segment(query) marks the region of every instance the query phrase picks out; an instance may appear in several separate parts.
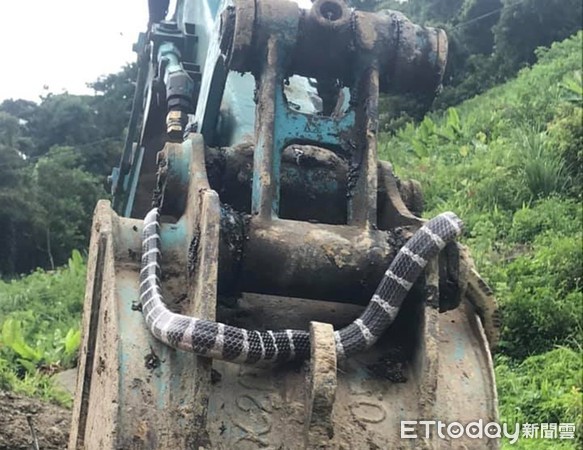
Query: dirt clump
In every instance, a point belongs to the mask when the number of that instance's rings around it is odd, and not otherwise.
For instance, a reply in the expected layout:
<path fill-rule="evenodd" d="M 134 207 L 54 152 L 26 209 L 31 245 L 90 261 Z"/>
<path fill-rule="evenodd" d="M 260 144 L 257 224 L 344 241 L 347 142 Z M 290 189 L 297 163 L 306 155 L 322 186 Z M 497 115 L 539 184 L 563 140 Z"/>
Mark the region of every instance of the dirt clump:
<path fill-rule="evenodd" d="M 29 398 L 10 392 L 0 391 L 0 450 L 27 450 L 35 448 L 32 427 L 38 443 L 38 448 L 45 450 L 60 449 L 67 448 L 71 416 L 71 412 L 64 408 L 37 399 Z"/>

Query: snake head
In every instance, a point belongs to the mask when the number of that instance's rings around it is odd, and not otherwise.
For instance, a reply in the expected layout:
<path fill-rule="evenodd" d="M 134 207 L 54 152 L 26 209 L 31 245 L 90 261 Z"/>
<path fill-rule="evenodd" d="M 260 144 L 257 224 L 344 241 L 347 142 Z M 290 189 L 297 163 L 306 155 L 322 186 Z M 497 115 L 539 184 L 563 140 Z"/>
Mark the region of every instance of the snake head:
<path fill-rule="evenodd" d="M 455 234 L 450 238 L 453 239 L 457 238 L 462 235 L 464 227 L 464 223 L 454 212 L 448 211 L 441 214 L 451 225 L 452 230 L 450 231 Z"/>

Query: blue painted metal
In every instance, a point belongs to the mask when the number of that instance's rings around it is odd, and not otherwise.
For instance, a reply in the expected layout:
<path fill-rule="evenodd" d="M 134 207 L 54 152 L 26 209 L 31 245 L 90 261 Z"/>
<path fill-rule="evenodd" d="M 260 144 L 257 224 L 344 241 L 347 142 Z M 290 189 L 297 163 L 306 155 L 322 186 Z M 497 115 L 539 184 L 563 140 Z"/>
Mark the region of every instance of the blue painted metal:
<path fill-rule="evenodd" d="M 165 72 L 165 76 L 166 80 L 172 73 L 178 72 L 183 70 L 181 62 L 182 58 L 181 52 L 178 48 L 175 43 L 171 42 L 164 42 L 158 47 L 157 61 L 166 60 L 167 63 Z"/>
<path fill-rule="evenodd" d="M 333 150 L 342 147 L 345 138 L 351 130 L 355 123 L 355 114 L 353 110 L 349 111 L 340 118 L 336 118 L 297 112 L 289 108 L 284 98 L 281 90 L 277 90 L 275 108 L 276 106 L 276 120 L 279 125 L 275 127 L 276 139 L 276 144 L 282 147 L 286 147 L 294 143 L 301 144 L 312 144 Z"/>
<path fill-rule="evenodd" d="M 181 375 L 187 372 L 189 362 L 180 357 L 174 350 L 159 343 L 151 334 L 143 332 L 143 317 L 133 309 L 135 305 L 139 290 L 137 278 L 131 278 L 119 277 L 117 288 L 117 309 L 120 315 L 118 325 L 120 330 L 119 355 L 119 390 L 126 393 L 128 404 L 139 404 L 143 394 L 141 390 L 142 386 L 132 383 L 132 376 L 135 372 L 135 367 L 143 364 L 143 354 L 136 349 L 147 347 L 153 348 L 160 360 L 168 363 L 153 369 L 149 387 L 152 391 L 157 402 L 157 408 L 162 411 L 167 406 L 169 396 L 173 392 L 181 392 L 179 384 Z M 182 221 L 176 224 L 164 224 L 161 228 L 161 240 L 163 244 L 163 251 L 169 254 L 174 254 L 183 248 L 183 243 L 187 238 L 185 223 Z M 135 231 L 132 227 L 126 226 L 119 229 L 118 244 L 121 248 L 135 246 L 136 235 L 141 235 L 141 230 Z M 188 426 L 184 420 L 183 426 Z M 135 338 L 140 335 L 140 339 Z"/>
<path fill-rule="evenodd" d="M 182 72 L 196 70 L 196 64 L 201 67 L 204 65 L 208 44 L 215 25 L 215 18 L 222 2 L 215 0 L 197 2 L 178 1 L 175 21 L 151 24 L 149 34 L 141 33 L 139 40 L 134 49 L 138 54 L 138 81 L 134 97 L 133 107 L 124 150 L 119 167 L 114 168 L 109 179 L 112 185 L 112 201 L 114 210 L 123 216 L 129 217 L 133 215 L 137 191 L 142 170 L 144 151 L 148 151 L 144 133 L 150 111 L 157 95 L 157 82 L 162 82 L 167 86 L 170 78 Z M 178 93 L 190 98 L 196 95 L 194 84 L 184 77 Z M 162 60 L 164 65 L 164 72 L 160 71 Z M 138 118 L 143 114 L 141 124 Z M 164 78 L 156 80 L 160 74 Z M 192 35 L 196 28 L 196 36 Z M 131 147 L 140 149 L 135 151 Z"/>
<path fill-rule="evenodd" d="M 225 113 L 218 124 L 219 128 L 218 134 L 221 146 L 232 146 L 245 141 L 252 141 L 254 137 L 255 121 L 255 111 L 256 105 L 253 98 L 253 92 L 255 88 L 255 78 L 250 74 L 239 74 L 234 72 L 230 72 L 227 77 L 222 102 L 221 108 Z"/>
<path fill-rule="evenodd" d="M 140 138 L 135 146 L 141 149 L 132 159 L 131 147 L 138 134 L 138 113 L 145 99 L 150 98 L 160 61 L 166 61 L 164 76 L 164 82 L 173 74 L 183 70 L 182 63 L 184 58 L 195 61 L 199 67 L 204 67 L 207 62 L 219 57 L 216 40 L 211 39 L 217 25 L 217 14 L 223 7 L 223 0 L 209 0 L 197 2 L 178 1 L 176 16 L 178 29 L 173 33 L 162 27 L 155 25 L 157 34 L 154 59 L 150 61 L 149 57 L 141 53 L 145 47 L 145 35 L 141 35 L 140 46 L 136 46 L 136 50 L 141 56 L 138 81 L 134 102 L 134 109 L 128 132 L 126 146 L 120 167 L 113 169 L 110 179 L 112 184 L 113 206 L 118 213 L 127 217 L 132 215 L 144 155 Z M 197 109 L 199 125 L 210 144 L 213 139 L 216 126 L 220 127 L 220 145 L 232 145 L 253 135 L 254 128 L 255 104 L 253 100 L 254 80 L 251 75 L 241 76 L 233 73 L 228 76 L 224 84 L 209 90 L 210 79 L 217 78 L 217 74 L 210 63 L 203 72 L 207 74 L 206 88 L 204 82 Z M 187 24 L 195 24 L 197 41 L 192 54 L 182 55 L 177 43 L 180 37 L 179 32 L 186 30 Z M 219 120 L 219 108 L 229 120 Z M 209 52 L 209 46 L 214 46 L 216 52 Z M 223 76 L 227 76 L 227 71 L 223 70 Z M 204 115 L 206 110 L 210 110 L 210 114 Z M 167 40 L 163 40 L 166 32 Z"/>
<path fill-rule="evenodd" d="M 135 150 L 137 154 L 135 157 L 135 161 L 133 165 L 133 170 L 129 174 L 129 176 L 125 178 L 124 183 L 124 191 L 127 192 L 127 199 L 125 205 L 124 212 L 124 216 L 128 217 L 131 215 L 131 211 L 133 207 L 136 192 L 139 178 L 139 175 L 142 165 L 144 151 L 143 146 Z"/>
<path fill-rule="evenodd" d="M 136 177 L 139 172 L 139 167 L 132 166 L 131 162 L 134 144 L 138 131 L 138 121 L 142 111 L 147 72 L 143 64 L 139 64 L 136 87 L 132 104 L 129 123 L 119 167 L 113 168 L 112 173 L 109 179 L 111 186 L 112 202 L 114 209 L 118 211 L 127 209 L 127 205 L 133 204 L 133 199 L 128 201 L 126 195 L 127 189 L 122 186 L 126 184 L 126 178 Z M 134 45 L 134 49 L 138 55 L 143 54 L 146 44 L 146 38 L 144 33 L 139 34 L 138 42 Z"/>
<path fill-rule="evenodd" d="M 272 203 L 272 213 L 276 218 L 279 213 L 281 157 L 283 150 L 288 146 L 294 144 L 311 144 L 334 151 L 341 151 L 349 134 L 355 125 L 355 113 L 352 109 L 341 117 L 337 118 L 305 113 L 292 110 L 284 97 L 282 89 L 276 87 L 274 100 L 273 137 L 271 148 L 266 148 L 263 135 L 259 136 L 256 146 L 256 156 L 253 174 L 252 211 L 256 213 L 260 211 L 261 198 L 265 195 L 266 184 L 261 178 L 261 162 L 266 156 L 263 152 L 269 152 L 272 165 L 271 174 L 274 192 Z M 315 185 L 319 184 L 321 180 L 314 180 Z"/>

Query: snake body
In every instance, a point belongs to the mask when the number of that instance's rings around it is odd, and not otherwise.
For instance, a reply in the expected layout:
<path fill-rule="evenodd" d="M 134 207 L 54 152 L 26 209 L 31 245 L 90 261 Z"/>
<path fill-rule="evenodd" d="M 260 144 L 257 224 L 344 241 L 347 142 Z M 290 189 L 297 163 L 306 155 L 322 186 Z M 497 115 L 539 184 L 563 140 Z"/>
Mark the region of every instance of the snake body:
<path fill-rule="evenodd" d="M 160 225 L 158 208 L 154 208 L 145 216 L 142 240 L 142 253 L 140 277 L 140 300 L 145 321 L 152 334 L 158 339 L 172 347 L 212 358 L 247 364 L 262 362 L 276 363 L 307 358 L 310 354 L 310 341 L 309 332 L 302 330 L 261 331 L 244 329 L 213 321 L 178 314 L 170 311 L 164 303 L 160 287 L 161 271 Z M 407 294 L 429 260 L 437 255 L 447 244 L 461 234 L 462 222 L 454 213 L 449 212 L 440 214 L 423 225 L 400 250 L 394 258 L 365 310 L 354 322 L 334 333 L 338 358 L 347 358 L 371 347 L 395 319 Z"/>

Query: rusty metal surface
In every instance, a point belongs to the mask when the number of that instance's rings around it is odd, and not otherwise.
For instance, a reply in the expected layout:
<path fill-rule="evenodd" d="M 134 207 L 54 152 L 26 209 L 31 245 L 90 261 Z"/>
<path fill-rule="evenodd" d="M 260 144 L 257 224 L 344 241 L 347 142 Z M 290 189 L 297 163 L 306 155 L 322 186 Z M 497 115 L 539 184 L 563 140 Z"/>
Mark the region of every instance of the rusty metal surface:
<path fill-rule="evenodd" d="M 483 325 L 485 335 L 491 350 L 495 350 L 499 342 L 501 330 L 501 319 L 497 301 L 492 290 L 476 270 L 475 263 L 471 257 L 467 247 L 459 245 L 461 258 L 460 259 L 461 265 L 465 265 L 467 281 L 465 296 L 475 310 Z"/>
<path fill-rule="evenodd" d="M 304 445 L 306 449 L 325 447 L 334 435 L 335 424 L 333 418 L 333 410 L 336 397 L 337 383 L 337 361 L 333 326 L 327 323 L 312 322 L 310 324 L 310 339 L 312 343 L 310 361 L 307 378 L 306 389 L 304 427 Z"/>
<path fill-rule="evenodd" d="M 282 220 L 263 221 L 259 218 L 252 217 L 249 223 L 240 265 L 240 291 L 363 304 L 367 304 L 387 268 L 399 249 L 406 241 L 405 236 L 392 231 L 366 230 L 345 225 L 330 225 Z"/>
<path fill-rule="evenodd" d="M 113 300 L 114 293 L 111 288 L 114 278 L 113 223 L 107 202 L 101 200 L 96 207 L 90 246 L 90 257 L 88 261 L 86 291 L 84 304 L 83 327 L 84 332 L 79 361 L 76 394 L 73 410 L 73 423 L 69 439 L 69 448 L 74 449 L 103 446 L 112 448 L 115 440 L 116 410 L 113 401 L 100 406 L 98 397 L 117 397 L 117 389 L 109 390 L 102 384 L 96 381 L 102 374 L 111 376 L 111 384 L 117 386 L 118 378 L 115 369 L 115 360 L 107 358 L 107 368 L 102 353 L 106 348 L 116 347 L 116 337 L 103 333 L 104 311 Z M 96 411 L 96 421 L 103 425 L 103 434 L 97 434 L 95 424 L 88 416 L 92 410 Z"/>
<path fill-rule="evenodd" d="M 423 199 L 420 193 L 409 187 L 412 182 L 404 183 L 400 183 L 393 172 L 391 164 L 385 161 L 379 161 L 379 173 L 378 212 L 379 216 L 378 221 L 379 228 L 384 229 L 390 229 L 402 226 L 413 226 L 418 227 L 422 224 L 420 218 L 423 211 Z"/>
<path fill-rule="evenodd" d="M 356 89 L 358 93 L 354 135 L 354 140 L 356 147 L 352 153 L 351 164 L 354 176 L 352 189 L 349 189 L 348 204 L 348 223 L 363 227 L 377 227 L 377 195 L 378 173 L 377 168 L 378 160 L 377 149 L 378 111 L 379 81 L 379 73 L 377 68 L 364 66 L 366 69 L 360 74 Z"/>
<path fill-rule="evenodd" d="M 441 441 L 436 437 L 424 442 L 420 440 L 407 441 L 400 438 L 399 420 L 413 420 L 438 417 L 443 420 L 468 422 L 478 417 L 486 419 L 495 416 L 495 395 L 484 342 L 464 324 L 479 326 L 470 307 L 459 314 L 440 315 L 432 308 L 421 309 L 417 321 L 409 321 L 409 326 L 420 341 L 425 342 L 412 354 L 395 356 L 404 342 L 397 340 L 384 340 L 378 349 L 339 366 L 334 405 L 331 415 L 333 434 L 328 436 L 329 429 L 319 435 L 320 441 L 313 441 L 306 448 L 348 449 L 352 448 L 429 449 L 490 448 L 496 448 L 496 442 L 471 440 Z M 295 449 L 304 447 L 306 435 L 305 390 L 309 388 L 310 368 L 267 369 L 238 366 L 216 361 L 212 366 L 217 372 L 216 382 L 213 386 L 209 412 L 215 419 L 209 421 L 214 448 L 223 449 L 236 448 L 247 449 L 270 448 Z M 459 319 L 461 327 L 451 330 L 449 321 Z M 463 383 L 463 397 L 455 387 Z M 321 418 L 329 416 L 327 411 Z"/>
<path fill-rule="evenodd" d="M 332 409 L 329 389 L 322 411 L 305 399 L 311 374 L 307 367 L 253 368 L 211 361 L 167 348 L 150 336 L 136 307 L 141 221 L 118 218 L 104 201 L 97 207 L 89 269 L 89 286 L 85 313 L 86 333 L 84 339 L 70 448 L 130 448 L 139 449 L 172 448 L 198 449 L 261 448 L 374 448 L 457 448 L 463 442 L 405 442 L 400 439 L 399 421 L 430 417 L 470 420 L 496 417 L 496 399 L 487 343 L 472 305 L 465 301 L 462 308 L 443 314 L 438 314 L 439 280 L 434 266 L 423 285 L 416 289 L 391 330 L 374 350 L 339 366 Z M 211 319 L 217 311 L 217 319 L 251 328 L 304 327 L 311 316 L 337 322 L 350 321 L 359 313 L 359 308 L 348 304 L 269 299 L 257 295 L 255 303 L 241 301 L 240 307 L 215 307 L 218 268 L 216 262 L 220 220 L 217 196 L 209 189 L 205 174 L 204 148 L 200 137 L 192 136 L 187 145 L 167 144 L 166 161 L 180 160 L 180 155 L 189 154 L 191 183 L 185 213 L 177 223 L 163 225 L 162 239 L 165 258 L 163 288 L 174 310 Z M 184 269 L 195 254 L 192 276 Z M 496 442 L 484 442 L 482 448 L 495 448 Z M 316 388 L 326 384 L 314 379 Z M 184 241 L 197 243 L 185 248 Z M 240 316 L 246 309 L 255 313 Z M 426 296 L 428 307 L 422 306 Z"/>
<path fill-rule="evenodd" d="M 193 356 L 159 346 L 141 325 L 141 315 L 126 305 L 127 299 L 122 290 L 117 290 L 115 307 L 101 312 L 100 339 L 107 335 L 115 336 L 115 328 L 132 326 L 133 334 L 123 349 L 132 358 L 120 369 L 128 379 L 124 384 L 113 383 L 112 372 L 96 371 L 87 426 L 91 431 L 85 435 L 85 447 L 73 445 L 69 448 L 119 448 L 250 449 L 267 448 L 296 449 L 302 447 L 305 436 L 305 395 L 307 370 L 300 368 L 261 369 L 213 361 L 210 376 L 197 382 L 194 389 L 210 401 L 203 417 L 194 415 L 198 403 L 192 400 L 192 380 L 196 378 L 187 369 L 178 371 L 176 365 L 185 365 Z M 464 421 L 492 417 L 491 405 L 495 400 L 492 381 L 487 375 L 487 346 L 473 329 L 481 326 L 469 307 L 441 315 L 429 307 L 416 323 L 408 323 L 425 343 L 417 358 L 407 359 L 400 369 L 407 382 L 395 383 L 372 368 L 382 360 L 387 348 L 398 348 L 398 341 L 365 355 L 340 367 L 332 417 L 335 433 L 321 448 L 422 448 L 458 448 L 463 444 L 476 449 L 477 442 L 404 442 L 399 437 L 399 420 L 419 419 L 432 412 L 439 418 Z M 105 360 L 115 354 L 118 345 L 102 342 L 96 354 L 97 361 Z M 133 271 L 119 271 L 117 277 L 132 284 Z M 195 442 L 184 440 L 194 430 L 206 439 Z M 146 368 L 144 357 L 156 355 L 158 363 Z M 112 321 L 116 310 L 118 323 L 114 326 L 103 326 L 105 317 Z M 96 385 L 102 385 L 105 391 L 96 396 Z M 309 310 L 299 311 L 294 307 L 298 315 L 307 316 Z M 488 442 L 481 442 L 479 448 L 490 448 Z M 469 324 L 463 314 L 476 322 Z M 165 283 L 178 284 L 179 278 Z M 452 319 L 459 327 L 451 328 Z M 128 311 L 120 315 L 120 308 Z"/>
<path fill-rule="evenodd" d="M 341 0 L 317 0 L 308 13 L 286 0 L 243 0 L 221 13 L 214 35 L 208 22 L 200 35 L 209 51 L 196 59 L 206 62 L 192 130 L 183 143 L 168 143 L 154 123 L 149 124 L 134 214 L 148 208 L 153 188 L 164 219 L 161 230 L 163 293 L 172 311 L 252 329 L 311 328 L 312 357 L 309 363 L 274 367 L 246 367 L 199 357 L 168 348 L 154 339 L 144 325 L 138 301 L 141 221 L 117 216 L 104 201 L 96 209 L 90 250 L 82 348 L 70 448 L 168 449 L 427 448 L 497 448 L 498 442 L 469 440 L 441 441 L 436 436 L 410 441 L 400 439 L 400 420 L 437 419 L 447 421 L 496 420 L 497 402 L 488 341 L 496 340 L 496 304 L 463 247 L 450 246 L 414 286 L 394 323 L 373 349 L 343 363 L 336 361 L 332 328 L 350 322 L 359 314 L 398 248 L 421 223 L 422 200 L 417 183 L 398 181 L 389 164 L 379 163 L 377 155 L 378 93 L 389 88 L 434 92 L 441 79 L 445 60 L 446 38 L 442 31 L 416 26 L 395 12 L 366 13 L 349 10 Z M 228 141 L 229 148 L 207 149 L 218 141 L 216 133 L 230 70 L 250 72 L 255 79 L 256 122 L 251 146 Z M 315 77 L 322 110 L 312 115 L 292 108 L 283 85 L 291 74 Z M 303 209 L 306 197 L 314 203 Z M 199 5 L 204 12 L 212 2 Z"/>
<path fill-rule="evenodd" d="M 91 246 L 84 320 L 84 337 L 69 449 L 92 448 L 146 449 L 163 448 L 211 448 L 207 425 L 211 365 L 210 360 L 187 354 L 178 354 L 157 341 L 145 330 L 138 304 L 140 238 L 143 221 L 120 218 L 111 209 L 108 202 L 101 201 L 96 209 Z M 170 263 L 166 265 L 165 296 L 174 303 L 172 307 L 186 314 L 214 319 L 215 310 L 218 255 L 219 219 L 220 213 L 217 194 L 208 188 L 204 166 L 204 150 L 189 140 L 185 149 L 179 144 L 167 144 L 167 153 L 189 153 L 191 182 L 183 222 L 164 226 L 162 231 L 164 252 Z M 188 260 L 188 249 L 183 247 L 183 241 L 191 241 L 197 230 L 205 234 L 205 240 L 198 246 L 192 269 L 195 276 L 185 278 L 183 274 Z"/>
<path fill-rule="evenodd" d="M 292 145 L 282 151 L 280 188 L 281 192 L 280 217 L 285 219 L 341 225 L 347 223 L 347 190 L 349 162 L 330 151 L 316 146 L 300 145 Z M 235 147 L 217 148 L 207 147 L 205 156 L 207 171 L 211 188 L 219 193 L 222 202 L 231 206 L 236 210 L 246 213 L 251 213 L 251 188 L 253 172 L 253 143 L 245 143 Z M 401 226 L 420 226 L 423 207 L 423 201 L 418 183 L 411 180 L 399 181 L 394 174 L 390 163 L 378 160 L 378 190 L 377 194 L 378 228 L 386 230 Z"/>
<path fill-rule="evenodd" d="M 377 216 L 377 167 L 376 140 L 379 92 L 389 84 L 406 84 L 414 74 L 422 73 L 426 80 L 418 77 L 414 83 L 416 90 L 435 91 L 440 82 L 445 64 L 444 54 L 440 53 L 445 35 L 437 30 L 418 27 L 396 13 L 390 12 L 376 14 L 351 11 L 341 0 L 323 0 L 315 2 L 309 12 L 300 12 L 294 3 L 283 0 L 257 1 L 254 6 L 247 2 L 239 3 L 221 16 L 221 47 L 230 70 L 253 73 L 256 79 L 257 122 L 255 140 L 252 212 L 265 220 L 278 216 L 280 211 L 280 162 L 283 149 L 294 139 L 299 143 L 313 141 L 334 151 L 342 151 L 350 155 L 350 176 L 348 183 L 348 224 L 375 228 Z M 291 111 L 281 92 L 284 79 L 293 74 L 316 78 L 324 91 L 337 80 L 350 88 L 351 110 L 341 117 L 310 117 Z M 333 111 L 334 95 L 324 97 L 327 111 Z M 307 125 L 297 128 L 292 124 L 304 121 Z M 326 134 L 326 130 L 334 130 L 334 135 Z M 321 134 L 315 135 L 311 129 L 319 130 Z M 400 75 L 408 80 L 398 80 Z M 311 120 L 320 122 L 310 125 Z"/>
<path fill-rule="evenodd" d="M 412 23 L 402 14 L 395 11 L 385 10 L 374 13 L 350 10 L 342 0 L 317 0 L 309 11 L 300 11 L 290 2 L 283 0 L 275 0 L 268 2 L 237 2 L 233 16 L 225 19 L 225 29 L 235 28 L 233 45 L 225 48 L 231 69 L 243 72 L 255 71 L 263 62 L 253 55 L 259 55 L 266 44 L 266 36 L 273 31 L 273 24 L 283 25 L 285 44 L 293 51 L 288 70 L 299 75 L 321 79 L 331 78 L 338 79 L 348 86 L 355 82 L 354 67 L 361 63 L 367 68 L 376 59 L 379 64 L 381 85 L 383 89 L 409 90 L 435 92 L 442 78 L 447 56 L 447 38 L 443 30 L 420 26 Z M 282 24 L 282 16 L 295 21 Z"/>

